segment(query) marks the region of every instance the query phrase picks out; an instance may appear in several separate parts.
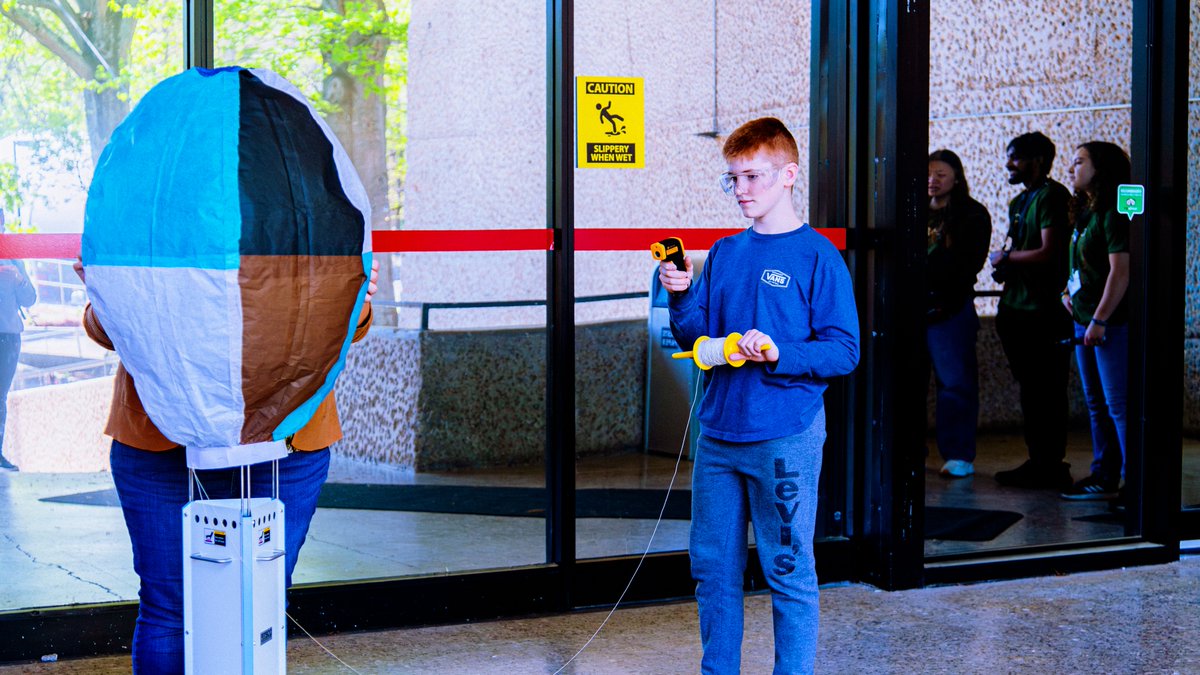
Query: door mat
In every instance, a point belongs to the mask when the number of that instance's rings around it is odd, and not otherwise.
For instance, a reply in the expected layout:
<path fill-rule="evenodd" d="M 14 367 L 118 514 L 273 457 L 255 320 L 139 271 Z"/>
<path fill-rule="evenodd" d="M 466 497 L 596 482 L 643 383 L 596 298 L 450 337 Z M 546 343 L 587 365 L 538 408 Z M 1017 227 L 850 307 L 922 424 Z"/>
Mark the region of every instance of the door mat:
<path fill-rule="evenodd" d="M 1021 513 L 1007 511 L 935 506 L 926 506 L 925 511 L 925 539 L 932 539 L 981 542 L 993 539 L 1024 517 Z"/>
<path fill-rule="evenodd" d="M 323 487 L 318 502 L 318 507 L 344 509 L 381 510 L 514 517 L 544 517 L 546 512 L 546 490 L 539 488 L 445 485 L 399 485 L 327 483 Z M 1022 514 L 1006 511 L 926 506 L 926 539 L 986 541 L 994 538 L 1022 518 Z M 581 489 L 576 491 L 576 518 L 656 519 L 662 509 L 666 490 L 646 489 Z M 39 501 L 102 506 L 120 506 L 115 490 L 108 489 L 43 498 Z M 664 519 L 685 520 L 690 518 L 691 490 L 674 490 L 671 494 L 663 514 Z"/>
<path fill-rule="evenodd" d="M 1101 513 L 1075 517 L 1072 519 L 1077 521 L 1119 525 L 1123 526 L 1126 521 L 1126 513 L 1109 511 Z"/>
<path fill-rule="evenodd" d="M 344 509 L 379 510 L 515 517 L 545 517 L 547 496 L 544 488 L 443 485 L 402 485 L 325 483 L 319 496 L 318 507 Z M 657 519 L 661 510 L 665 519 L 690 519 L 691 491 L 673 490 L 663 512 L 666 490 L 636 489 L 582 489 L 576 491 L 576 517 L 584 518 Z M 113 507 L 120 505 L 115 488 L 43 498 L 39 501 Z"/>

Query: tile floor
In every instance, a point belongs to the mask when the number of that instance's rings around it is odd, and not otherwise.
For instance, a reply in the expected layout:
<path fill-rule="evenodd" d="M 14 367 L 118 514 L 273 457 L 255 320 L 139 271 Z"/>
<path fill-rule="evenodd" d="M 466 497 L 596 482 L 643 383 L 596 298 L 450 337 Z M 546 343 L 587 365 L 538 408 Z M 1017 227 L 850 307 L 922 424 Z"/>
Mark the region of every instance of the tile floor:
<path fill-rule="evenodd" d="M 1200 557 L 1187 557 L 1174 564 L 1059 576 L 885 593 L 860 584 L 826 587 L 821 592 L 822 621 L 816 672 L 820 674 L 896 674 L 1200 673 L 1200 613 L 1195 610 L 1200 593 Z M 619 609 L 580 656 L 562 668 L 599 627 L 606 612 L 584 612 L 527 619 L 324 636 L 322 645 L 349 665 L 345 667 L 303 635 L 289 641 L 289 671 L 292 675 L 358 673 L 387 674 L 696 673 L 701 652 L 694 603 L 683 602 Z M 746 632 L 743 647 L 743 673 L 770 673 L 772 662 L 769 596 L 746 597 Z M 130 672 L 129 657 L 105 657 L 80 660 L 0 666 L 0 675 L 105 675 Z"/>

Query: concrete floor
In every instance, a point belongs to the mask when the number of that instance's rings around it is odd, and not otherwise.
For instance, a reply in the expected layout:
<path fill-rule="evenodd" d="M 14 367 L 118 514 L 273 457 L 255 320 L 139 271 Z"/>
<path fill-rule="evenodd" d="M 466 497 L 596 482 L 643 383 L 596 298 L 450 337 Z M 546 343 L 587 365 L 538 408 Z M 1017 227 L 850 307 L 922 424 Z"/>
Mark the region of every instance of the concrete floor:
<path fill-rule="evenodd" d="M 886 594 L 858 584 L 825 588 L 819 673 L 911 672 L 1129 672 L 1200 673 L 1200 612 L 1194 611 L 1200 592 L 1200 558 L 1189 558 L 1175 565 Z M 0 473 L 0 566 L 10 583 L 0 584 L 0 610 L 126 600 L 137 597 L 127 535 L 118 508 L 42 502 L 43 497 L 112 487 L 108 474 Z M 297 584 L 541 563 L 544 547 L 544 524 L 540 519 L 333 509 L 320 509 L 296 572 Z M 604 613 L 584 612 L 554 617 L 322 637 L 321 641 L 362 673 L 554 673 L 600 625 Z M 1020 464 L 1024 450 L 1016 435 L 990 435 L 982 437 L 976 477 L 960 480 L 939 478 L 936 447 L 927 463 L 927 503 L 1019 511 L 1026 517 L 990 542 L 926 541 L 927 555 L 1120 536 L 1120 525 L 1079 521 L 1078 516 L 1106 511 L 1102 503 L 1066 502 L 1053 493 L 999 487 L 990 474 Z M 700 654 L 694 603 L 621 609 L 595 641 L 564 673 L 694 673 Z M 636 454 L 583 460 L 578 467 L 579 487 L 665 488 L 675 468 L 673 459 Z M 542 485 L 541 467 L 445 474 L 397 475 L 366 467 L 335 462 L 333 481 L 526 486 Z M 581 558 L 642 552 L 655 523 L 651 520 L 582 519 L 577 526 Z M 771 657 L 769 597 L 748 596 L 744 672 L 770 672 Z M 0 673 L 128 673 L 127 656 L 0 667 Z M 308 638 L 294 637 L 288 645 L 292 673 L 350 673 Z M 1185 442 L 1184 502 L 1200 502 L 1200 442 Z M 688 521 L 663 521 L 652 550 L 685 549 Z M 444 545 L 447 531 L 461 534 L 465 526 L 488 556 L 485 562 Z M 1086 434 L 1073 433 L 1068 457 L 1076 479 L 1084 475 L 1090 454 Z M 690 487 L 690 466 L 684 461 L 675 487 Z"/>
<path fill-rule="evenodd" d="M 0 569 L 21 583 L 0 584 L 0 611 L 135 599 L 137 588 L 125 526 L 119 508 L 39 501 L 44 497 L 111 488 L 109 474 L 0 473 Z M 541 519 L 319 508 L 294 577 L 297 584 L 451 572 L 542 563 L 544 558 L 544 523 Z M 1026 516 L 990 542 L 925 541 L 926 555 L 933 555 L 1049 543 L 1084 541 L 1122 536 L 1121 524 L 1084 522 L 1077 517 L 1106 512 L 1105 503 L 1063 501 L 1053 492 L 1006 488 L 996 484 L 991 474 L 1022 462 L 1024 449 L 1017 435 L 992 433 L 981 438 L 976 477 L 951 481 L 936 475 L 941 464 L 934 447 L 927 465 L 927 504 L 1018 511 Z M 666 488 L 676 465 L 673 458 L 628 454 L 580 460 L 578 468 L 579 487 Z M 336 461 L 331 473 L 331 481 L 520 486 L 541 486 L 542 467 L 436 474 L 398 474 Z M 585 518 L 578 521 L 578 556 L 585 558 L 642 553 L 654 527 L 654 520 Z M 689 521 L 665 520 L 654 537 L 653 552 L 686 549 Z M 1200 448 L 1200 443 L 1190 439 L 1185 446 L 1185 503 L 1200 502 Z M 1084 476 L 1091 454 L 1086 433 L 1075 432 L 1071 437 L 1068 460 L 1077 479 Z M 674 481 L 677 489 L 690 488 L 690 464 L 685 461 Z M 468 530 L 478 546 L 460 547 L 445 545 Z"/>
<path fill-rule="evenodd" d="M 1200 558 L 1189 556 L 1174 564 L 1070 575 L 886 593 L 858 584 L 822 588 L 822 620 L 816 673 L 859 674 L 884 673 L 1200 673 L 1200 613 L 1195 610 L 1200 592 Z M 325 636 L 320 643 L 354 669 L 341 665 L 308 637 L 294 637 L 289 643 L 289 672 L 294 674 L 377 673 L 555 673 L 586 643 L 607 614 L 600 611 L 517 620 Z M 620 609 L 564 673 L 695 673 L 701 656 L 694 602 Z M 747 596 L 743 673 L 769 673 L 773 664 L 769 596 Z M 130 672 L 128 656 L 0 666 L 0 674 L 101 675 Z"/>

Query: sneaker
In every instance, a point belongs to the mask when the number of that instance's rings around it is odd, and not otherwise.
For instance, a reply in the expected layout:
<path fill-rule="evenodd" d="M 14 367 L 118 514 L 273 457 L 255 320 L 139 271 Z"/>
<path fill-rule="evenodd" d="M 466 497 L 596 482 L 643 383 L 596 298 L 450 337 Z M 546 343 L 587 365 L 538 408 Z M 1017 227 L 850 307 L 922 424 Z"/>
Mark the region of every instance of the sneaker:
<path fill-rule="evenodd" d="M 7 471 L 12 471 L 14 472 L 19 471 L 18 467 L 10 462 L 0 453 L 0 470 Z"/>
<path fill-rule="evenodd" d="M 962 460 L 953 459 L 945 462 L 943 466 L 940 470 L 940 475 L 955 478 L 960 478 L 967 477 L 974 474 L 974 470 L 973 463 Z"/>
<path fill-rule="evenodd" d="M 1030 459 L 1017 468 L 996 473 L 995 478 L 1000 485 L 1031 489 L 1053 489 L 1063 491 L 1070 489 L 1073 484 L 1069 469 L 1069 464 L 1062 462 L 1048 466 L 1039 466 Z"/>
<path fill-rule="evenodd" d="M 1107 481 L 1093 474 L 1077 482 L 1070 488 L 1061 493 L 1062 498 L 1070 500 L 1102 500 L 1115 499 L 1118 495 L 1117 484 L 1111 481 Z"/>

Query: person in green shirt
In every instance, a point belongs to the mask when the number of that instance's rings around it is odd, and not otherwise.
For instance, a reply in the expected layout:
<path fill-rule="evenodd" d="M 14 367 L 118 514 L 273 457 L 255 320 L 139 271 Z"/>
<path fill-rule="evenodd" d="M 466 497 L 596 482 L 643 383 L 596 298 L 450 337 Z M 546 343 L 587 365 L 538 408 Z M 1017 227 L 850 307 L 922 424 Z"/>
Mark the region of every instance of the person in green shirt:
<path fill-rule="evenodd" d="M 1070 273 L 1061 301 L 1074 319 L 1075 354 L 1089 414 L 1093 444 L 1092 473 L 1061 493 L 1063 498 L 1074 500 L 1111 499 L 1118 496 L 1118 487 L 1123 476 L 1126 447 L 1126 416 L 1128 337 L 1126 292 L 1129 284 L 1129 221 L 1117 212 L 1117 186 L 1130 181 L 1130 159 L 1123 149 L 1113 143 L 1094 141 L 1078 146 L 1068 172 L 1075 191 L 1073 229 L 1069 250 Z"/>
<path fill-rule="evenodd" d="M 995 479 L 1004 486 L 1066 490 L 1073 483 L 1065 456 L 1068 420 L 1067 390 L 1070 360 L 1069 351 L 1060 345 L 1071 336 L 1071 323 L 1061 310 L 1059 296 L 1067 268 L 1067 246 L 1069 237 L 1068 206 L 1070 195 L 1064 186 L 1048 177 L 1056 154 L 1053 142 L 1039 131 L 1016 136 L 1007 146 L 1008 183 L 1025 187 L 1009 204 L 1008 245 L 990 255 L 995 279 L 1005 284 L 996 319 L 997 331 L 1020 391 L 1024 437 L 1030 458 L 1016 469 L 998 472 Z"/>

